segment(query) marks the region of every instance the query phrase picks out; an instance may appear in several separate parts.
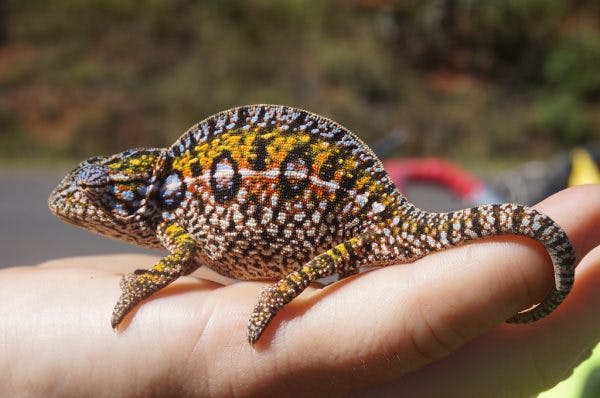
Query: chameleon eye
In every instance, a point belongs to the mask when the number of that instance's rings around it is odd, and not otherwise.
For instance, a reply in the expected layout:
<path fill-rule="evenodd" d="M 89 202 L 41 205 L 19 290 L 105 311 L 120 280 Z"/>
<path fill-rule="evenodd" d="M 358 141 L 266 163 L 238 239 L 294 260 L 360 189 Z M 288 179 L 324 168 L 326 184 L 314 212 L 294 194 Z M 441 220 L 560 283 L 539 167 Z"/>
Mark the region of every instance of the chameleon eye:
<path fill-rule="evenodd" d="M 108 167 L 101 165 L 96 165 L 92 164 L 82 166 L 77 174 L 76 173 L 75 180 L 76 184 L 81 188 L 86 189 L 101 189 L 107 186 L 109 181 L 108 178 Z"/>

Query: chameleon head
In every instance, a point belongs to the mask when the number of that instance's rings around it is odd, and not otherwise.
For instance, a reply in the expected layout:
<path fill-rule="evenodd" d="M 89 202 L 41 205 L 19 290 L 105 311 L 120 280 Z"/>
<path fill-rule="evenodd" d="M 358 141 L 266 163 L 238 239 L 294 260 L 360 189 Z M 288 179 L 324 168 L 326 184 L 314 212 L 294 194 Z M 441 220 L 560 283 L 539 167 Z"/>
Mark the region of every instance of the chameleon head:
<path fill-rule="evenodd" d="M 52 192 L 48 200 L 48 204 L 51 212 L 66 222 L 106 235 L 135 242 L 151 239 L 148 229 L 154 209 L 150 205 L 149 197 L 153 191 L 154 175 L 162 150 L 158 149 L 136 149 L 126 151 L 112 156 L 91 158 L 84 161 L 68 174 Z"/>

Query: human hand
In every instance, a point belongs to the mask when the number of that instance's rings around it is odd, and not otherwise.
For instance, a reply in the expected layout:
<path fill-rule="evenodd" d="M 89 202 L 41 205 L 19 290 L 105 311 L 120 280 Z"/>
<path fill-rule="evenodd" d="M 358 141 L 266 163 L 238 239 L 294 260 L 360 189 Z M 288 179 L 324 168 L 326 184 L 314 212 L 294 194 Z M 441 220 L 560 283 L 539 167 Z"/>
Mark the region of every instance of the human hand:
<path fill-rule="evenodd" d="M 502 321 L 543 298 L 552 283 L 552 267 L 544 249 L 532 240 L 510 236 L 479 241 L 431 255 L 413 263 L 383 268 L 357 275 L 324 288 L 311 287 L 279 312 L 254 348 L 247 344 L 246 323 L 264 282 L 243 282 L 224 285 L 195 277 L 183 277 L 142 304 L 127 317 L 120 332 L 114 333 L 109 322 L 122 274 L 154 264 L 156 257 L 129 255 L 82 257 L 51 261 L 38 266 L 0 270 L 0 395 L 87 396 L 91 395 L 130 396 L 167 395 L 199 396 L 300 395 L 341 395 L 346 393 L 404 396 L 527 396 L 543 390 L 563 379 L 600 339 L 600 288 L 600 186 L 586 186 L 563 191 L 535 207 L 557 221 L 565 229 L 582 261 L 578 268 L 574 290 L 553 315 L 529 325 L 508 325 Z"/>

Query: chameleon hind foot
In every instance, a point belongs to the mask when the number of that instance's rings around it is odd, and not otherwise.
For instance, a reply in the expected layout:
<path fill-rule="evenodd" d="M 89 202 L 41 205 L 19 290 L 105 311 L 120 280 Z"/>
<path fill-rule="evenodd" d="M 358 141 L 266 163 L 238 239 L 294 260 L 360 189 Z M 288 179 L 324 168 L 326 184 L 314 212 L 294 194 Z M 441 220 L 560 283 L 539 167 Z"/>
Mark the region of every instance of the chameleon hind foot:
<path fill-rule="evenodd" d="M 281 281 L 280 283 L 266 287 L 260 293 L 258 302 L 255 307 L 252 314 L 251 314 L 248 326 L 248 342 L 252 345 L 254 345 L 262 334 L 265 329 L 279 310 L 292 300 L 294 296 L 293 291 L 280 291 Z"/>
<path fill-rule="evenodd" d="M 273 318 L 281 309 L 309 286 L 311 282 L 339 272 L 340 278 L 355 274 L 361 262 L 363 250 L 373 240 L 374 235 L 370 233 L 365 233 L 339 244 L 314 258 L 300 269 L 291 273 L 279 281 L 263 289 L 259 295 L 259 299 L 250 317 L 248 325 L 248 340 L 251 345 L 255 344 Z"/>

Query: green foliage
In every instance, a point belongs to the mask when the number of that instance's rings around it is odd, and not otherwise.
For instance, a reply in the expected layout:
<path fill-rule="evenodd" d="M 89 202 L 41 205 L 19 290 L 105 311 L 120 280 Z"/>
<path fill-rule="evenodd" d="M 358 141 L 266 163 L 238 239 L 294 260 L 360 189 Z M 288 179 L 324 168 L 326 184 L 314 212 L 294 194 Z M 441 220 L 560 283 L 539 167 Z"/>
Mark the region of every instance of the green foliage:
<path fill-rule="evenodd" d="M 401 39 L 412 50 L 411 54 L 420 66 L 436 67 L 441 63 L 453 68 L 464 69 L 503 78 L 529 80 L 539 68 L 544 53 L 557 33 L 557 28 L 568 7 L 568 2 L 560 0 L 503 0 L 481 1 L 467 0 L 445 1 L 434 1 L 414 2 L 400 11 L 398 20 L 401 31 Z"/>
<path fill-rule="evenodd" d="M 534 127 L 538 133 L 550 136 L 558 140 L 563 144 L 570 146 L 585 144 L 594 136 L 594 128 L 593 121 L 577 98 L 569 95 L 556 95 L 539 101 L 536 105 L 533 121 Z"/>
<path fill-rule="evenodd" d="M 600 36 L 596 35 L 584 36 L 578 37 L 565 37 L 556 45 L 550 53 L 546 62 L 544 70 L 547 79 L 559 90 L 567 92 L 575 96 L 596 98 L 600 97 Z"/>
<path fill-rule="evenodd" d="M 0 113 L 0 164 L 2 160 L 9 160 L 15 162 L 26 162 L 32 159 L 37 159 L 43 161 L 53 160 L 58 158 L 62 155 L 57 151 L 48 149 L 48 147 L 39 142 L 29 135 L 25 134 L 20 128 L 16 120 L 7 115 Z"/>

